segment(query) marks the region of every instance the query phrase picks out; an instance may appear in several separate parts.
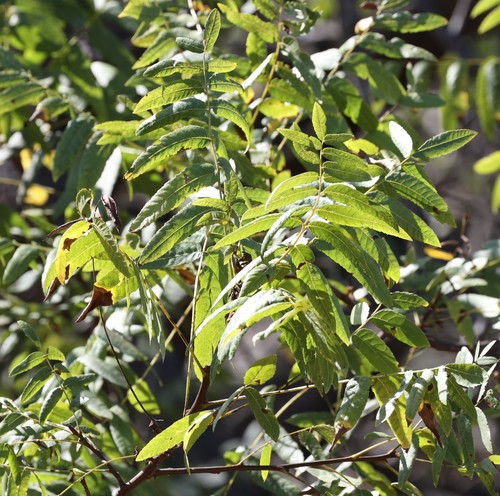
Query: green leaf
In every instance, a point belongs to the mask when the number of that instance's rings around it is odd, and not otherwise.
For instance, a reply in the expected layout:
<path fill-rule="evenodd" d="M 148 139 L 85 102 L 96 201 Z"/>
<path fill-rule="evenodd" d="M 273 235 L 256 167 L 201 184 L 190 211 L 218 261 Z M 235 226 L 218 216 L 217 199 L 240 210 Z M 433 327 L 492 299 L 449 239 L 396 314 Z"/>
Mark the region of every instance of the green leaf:
<path fill-rule="evenodd" d="M 23 331 L 25 336 L 31 340 L 36 347 L 41 348 L 42 344 L 35 331 L 28 323 L 23 321 L 24 320 L 18 320 L 17 323 L 22 331 Z"/>
<path fill-rule="evenodd" d="M 197 149 L 204 148 L 210 144 L 211 139 L 206 129 L 196 125 L 189 125 L 178 129 L 162 137 L 159 144 L 155 144 L 150 146 L 135 160 L 130 169 L 125 175 L 125 179 L 130 180 L 135 178 L 155 168 L 160 162 L 164 162 L 168 158 L 175 155 L 180 151 L 184 149 Z"/>
<path fill-rule="evenodd" d="M 279 424 L 274 414 L 257 390 L 251 387 L 245 387 L 244 392 L 245 396 L 254 415 L 259 424 L 268 436 L 275 441 L 279 439 L 280 429 Z"/>
<path fill-rule="evenodd" d="M 86 354 L 79 357 L 78 360 L 80 362 L 87 368 L 94 372 L 99 376 L 104 378 L 111 383 L 116 385 L 125 389 L 128 388 L 128 384 L 123 376 L 121 371 L 118 367 L 115 360 L 110 358 L 104 360 L 96 356 L 90 354 Z"/>
<path fill-rule="evenodd" d="M 262 452 L 260 457 L 259 464 L 261 466 L 266 466 L 270 464 L 272 455 L 273 447 L 271 444 L 267 444 L 263 447 Z M 261 470 L 261 474 L 263 482 L 265 482 L 269 473 L 269 470 Z"/>
<path fill-rule="evenodd" d="M 392 172 L 386 176 L 383 190 L 389 192 L 393 191 L 416 204 L 432 214 L 437 219 L 441 222 L 454 226 L 455 222 L 453 217 L 450 212 L 447 204 L 435 190 L 433 186 L 414 176 L 405 172 Z M 390 188 L 385 187 L 390 185 Z"/>
<path fill-rule="evenodd" d="M 48 379 L 52 377 L 52 370 L 48 367 L 43 367 L 38 370 L 30 380 L 24 389 L 21 396 L 21 402 L 25 404 L 35 397 L 37 393 L 41 390 L 48 380 Z"/>
<path fill-rule="evenodd" d="M 212 423 L 214 419 L 214 411 L 207 411 L 204 415 L 194 420 L 194 421 L 188 428 L 183 438 L 183 451 L 187 454 L 194 444 Z"/>
<path fill-rule="evenodd" d="M 194 53 L 198 53 L 200 54 L 204 52 L 204 43 L 196 39 L 189 37 L 179 36 L 175 38 L 176 44 L 183 50 L 190 51 Z"/>
<path fill-rule="evenodd" d="M 212 213 L 219 212 L 225 210 L 225 203 L 217 200 L 207 201 L 202 199 L 191 203 L 182 209 L 165 223 L 155 234 L 150 240 L 144 248 L 139 258 L 139 264 L 150 262 L 159 258 L 173 248 L 176 244 L 192 235 L 201 227 L 213 223 Z"/>
<path fill-rule="evenodd" d="M 488 14 L 482 21 L 478 29 L 478 34 L 483 34 L 498 26 L 500 23 L 500 5 L 499 5 Z"/>
<path fill-rule="evenodd" d="M 419 448 L 419 439 L 416 433 L 413 433 L 412 438 L 411 444 L 408 450 L 402 450 L 400 458 L 398 474 L 398 483 L 401 487 L 407 482 L 410 475 L 411 470 L 416 459 Z"/>
<path fill-rule="evenodd" d="M 251 141 L 251 134 L 249 125 L 247 121 L 234 105 L 224 100 L 219 99 L 215 99 L 211 101 L 212 108 L 215 114 L 221 117 L 230 121 L 242 130 L 249 145 Z"/>
<path fill-rule="evenodd" d="M 446 26 L 448 22 L 446 18 L 432 13 L 426 13 L 412 14 L 408 12 L 397 12 L 399 13 L 387 14 L 381 14 L 376 16 L 375 21 L 374 28 L 377 29 L 403 33 L 415 33 L 434 30 L 440 27 Z"/>
<path fill-rule="evenodd" d="M 459 130 L 446 131 L 427 140 L 418 148 L 417 152 L 413 154 L 413 158 L 420 160 L 428 160 L 449 154 L 459 149 L 473 139 L 477 134 L 477 132 L 465 129 L 457 129 Z"/>
<path fill-rule="evenodd" d="M 434 376 L 434 372 L 430 369 L 425 369 L 420 375 L 411 388 L 409 394 L 406 407 L 406 416 L 409 421 L 413 420 L 417 413 L 420 408 L 421 403 Z"/>
<path fill-rule="evenodd" d="M 326 334 L 333 333 L 337 334 L 342 341 L 348 346 L 350 339 L 347 320 L 337 298 L 333 293 L 327 280 L 320 269 L 303 258 L 300 263 L 300 267 L 297 271 L 297 277 L 303 281 L 305 285 L 308 298 L 320 319 L 324 322 Z"/>
<path fill-rule="evenodd" d="M 225 73 L 233 71 L 237 67 L 237 63 L 231 60 L 219 59 L 213 59 L 206 62 L 201 61 L 189 62 L 181 62 L 177 60 L 167 59 L 168 60 L 163 60 L 147 68 L 144 72 L 144 76 L 150 77 L 164 78 L 180 72 L 184 76 L 194 74 L 201 75 L 204 73 Z"/>
<path fill-rule="evenodd" d="M 267 357 L 265 357 L 253 363 L 246 372 L 244 376 L 244 383 L 246 386 L 255 385 L 262 385 L 269 381 L 276 373 L 276 366 L 277 356 L 278 355 L 274 354 Z"/>
<path fill-rule="evenodd" d="M 380 269 L 373 259 L 363 250 L 346 237 L 341 231 L 323 222 L 314 222 L 310 224 L 310 231 L 319 239 L 315 244 L 316 248 L 320 250 L 354 276 L 372 295 L 376 299 L 386 306 L 392 306 L 392 299 L 389 291 L 386 286 Z"/>
<path fill-rule="evenodd" d="M 392 217 L 387 215 L 385 211 L 377 208 L 377 205 L 371 203 L 369 198 L 364 194 L 357 190 L 344 184 L 334 184 L 327 187 L 324 191 L 324 195 L 333 201 L 333 204 L 321 206 L 316 210 L 318 214 L 333 223 L 355 227 L 367 227 L 388 234 L 400 237 L 400 232 Z"/>
<path fill-rule="evenodd" d="M 470 420 L 475 424 L 477 423 L 477 413 L 474 405 L 471 400 L 467 394 L 457 382 L 454 376 L 450 375 L 449 374 L 447 383 L 448 387 L 448 398 L 461 408 L 461 409 Z"/>
<path fill-rule="evenodd" d="M 26 272 L 30 264 L 38 258 L 39 254 L 39 249 L 31 245 L 21 245 L 16 250 L 6 265 L 3 274 L 2 282 L 5 287 L 9 286 L 13 283 Z"/>
<path fill-rule="evenodd" d="M 398 226 L 414 240 L 422 242 L 432 246 L 440 247 L 441 244 L 438 238 L 432 229 L 417 215 L 400 202 L 392 199 L 386 198 L 384 208 L 388 209 Z"/>
<path fill-rule="evenodd" d="M 183 442 L 184 438 L 190 427 L 198 419 L 206 416 L 207 411 L 201 411 L 186 416 L 176 421 L 159 434 L 149 441 L 139 453 L 136 458 L 137 462 L 149 459 L 168 451 Z"/>
<path fill-rule="evenodd" d="M 407 292 L 400 291 L 396 291 L 392 292 L 392 296 L 394 304 L 394 307 L 399 308 L 405 310 L 409 310 L 413 308 L 426 307 L 430 304 L 423 298 L 415 294 Z"/>
<path fill-rule="evenodd" d="M 341 405 L 335 418 L 335 427 L 337 431 L 340 427 L 346 430 L 350 430 L 355 427 L 361 417 L 368 400 L 371 383 L 370 377 L 359 376 L 350 379 L 346 385 Z"/>
<path fill-rule="evenodd" d="M 217 358 L 219 365 L 226 359 L 232 359 L 243 336 L 252 325 L 266 317 L 270 317 L 288 309 L 292 306 L 289 294 L 282 290 L 272 289 L 268 289 L 259 292 L 248 298 L 238 310 L 234 313 L 222 334 L 217 352 Z"/>
<path fill-rule="evenodd" d="M 408 449 L 411 445 L 412 431 L 411 425 L 408 425 L 405 414 L 406 404 L 401 396 L 396 403 L 394 410 L 387 420 L 398 441 L 404 449 Z M 397 378 L 393 376 L 379 376 L 374 379 L 372 387 L 374 393 L 377 400 L 381 406 L 389 402 L 393 396 L 397 393 L 400 384 Z"/>
<path fill-rule="evenodd" d="M 496 108 L 497 96 L 498 89 L 500 82 L 498 79 L 499 72 L 498 67 L 498 60 L 494 57 L 488 57 L 480 65 L 478 70 L 476 82 L 476 105 L 480 123 L 483 131 L 489 141 L 493 141 L 496 131 L 496 125 L 495 112 L 491 110 Z"/>
<path fill-rule="evenodd" d="M 127 258 L 118 245 L 117 241 L 105 222 L 101 218 L 94 217 L 92 223 L 92 229 L 96 234 L 110 260 L 119 271 L 126 277 L 130 277 L 129 262 Z"/>
<path fill-rule="evenodd" d="M 374 368 L 382 373 L 387 373 L 387 374 L 399 372 L 399 366 L 397 361 L 392 352 L 389 348 L 375 333 L 368 329 L 363 328 L 355 332 L 352 337 L 352 342 L 360 352 Z"/>
<path fill-rule="evenodd" d="M 42 404 L 39 415 L 39 420 L 41 424 L 44 424 L 46 420 L 55 407 L 59 401 L 63 394 L 63 389 L 58 386 L 50 391 L 45 398 Z"/>
<path fill-rule="evenodd" d="M 449 364 L 445 367 L 447 372 L 452 374 L 458 384 L 462 386 L 469 387 L 473 387 L 483 383 L 485 380 L 485 376 L 484 372 L 482 368 L 475 364 L 459 363 Z"/>
<path fill-rule="evenodd" d="M 369 81 L 370 85 L 378 91 L 389 104 L 397 104 L 405 94 L 405 90 L 396 76 L 387 68 L 384 65 L 363 53 L 352 53 L 348 58 L 344 65 L 345 69 L 355 73 L 360 78 Z"/>
<path fill-rule="evenodd" d="M 257 11 L 268 19 L 272 21 L 277 19 L 278 12 L 277 8 L 271 0 L 254 0 L 253 2 L 256 7 Z"/>
<path fill-rule="evenodd" d="M 213 165 L 208 163 L 194 164 L 180 172 L 161 187 L 144 206 L 130 225 L 130 230 L 135 231 L 139 230 L 149 225 L 165 214 L 176 208 L 192 194 L 198 191 L 204 187 L 212 186 L 216 181 L 216 177 Z"/>
<path fill-rule="evenodd" d="M 375 325 L 400 341 L 410 346 L 419 347 L 429 347 L 429 342 L 426 336 L 418 326 L 409 320 L 403 315 L 392 310 L 384 309 L 373 315 L 370 320 Z"/>
<path fill-rule="evenodd" d="M 119 405 L 113 405 L 110 410 L 113 414 L 109 423 L 109 433 L 118 451 L 121 455 L 125 456 L 133 452 L 135 445 L 134 431 L 130 427 L 130 423 L 124 410 Z"/>
<path fill-rule="evenodd" d="M 442 467 L 446 456 L 446 448 L 437 445 L 432 460 L 432 478 L 434 486 L 437 487 L 438 485 Z"/>
<path fill-rule="evenodd" d="M 133 391 L 130 388 L 127 392 L 127 399 L 132 406 L 138 411 L 142 413 L 143 411 L 139 403 L 140 402 L 145 409 L 152 415 L 159 415 L 161 411 L 156 399 L 147 382 L 142 379 L 138 379 L 132 387 Z"/>
<path fill-rule="evenodd" d="M 46 354 L 40 351 L 38 351 L 30 354 L 18 364 L 12 368 L 9 374 L 12 377 L 28 371 L 32 369 L 42 363 L 46 361 Z"/>
<path fill-rule="evenodd" d="M 236 10 L 232 10 L 227 6 L 221 3 L 218 3 L 219 9 L 225 14 L 228 21 L 242 29 L 248 32 L 254 33 L 268 43 L 273 43 L 277 41 L 278 37 L 278 31 L 276 25 L 265 21 L 254 15 L 246 13 L 241 13 Z"/>
<path fill-rule="evenodd" d="M 220 12 L 216 9 L 212 9 L 209 14 L 206 21 L 204 29 L 204 39 L 205 51 L 208 53 L 212 52 L 214 46 L 218 38 L 221 26 L 221 19 Z"/>
<path fill-rule="evenodd" d="M 80 190 L 83 188 L 94 188 L 102 173 L 108 160 L 116 148 L 112 145 L 98 145 L 97 143 L 103 133 L 97 132 L 90 139 L 80 158 L 78 172 L 77 189 Z"/>
<path fill-rule="evenodd" d="M 318 102 L 315 102 L 313 107 L 312 120 L 313 127 L 317 137 L 322 141 L 324 140 L 327 132 L 326 120 L 326 116 L 322 108 Z"/>
<path fill-rule="evenodd" d="M 92 133 L 92 129 L 94 125 L 94 120 L 87 114 L 82 113 L 75 119 L 69 122 L 60 139 L 56 148 L 52 172 L 53 179 L 56 181 L 67 171 L 72 169 L 78 162 L 83 152 Z"/>
<path fill-rule="evenodd" d="M 159 108 L 173 103 L 178 101 L 204 92 L 204 84 L 202 79 L 193 77 L 193 78 L 176 82 L 168 85 L 169 86 L 161 86 L 151 91 L 140 100 L 134 109 L 134 113 L 141 114 L 146 111 Z"/>
<path fill-rule="evenodd" d="M 42 100 L 46 93 L 46 89 L 37 83 L 27 82 L 25 83 L 17 84 L 9 87 L 0 93 L 0 115 L 6 114 L 26 105 L 30 105 L 35 104 Z"/>
<path fill-rule="evenodd" d="M 413 148 L 413 142 L 410 136 L 404 128 L 395 121 L 389 121 L 389 127 L 390 135 L 393 142 L 402 155 L 405 159 L 411 155 Z"/>
<path fill-rule="evenodd" d="M 145 120 L 139 125 L 135 131 L 136 135 L 141 136 L 179 121 L 187 121 L 194 118 L 205 118 L 207 111 L 206 103 L 197 98 L 185 98 L 187 99 L 176 102 Z"/>
<path fill-rule="evenodd" d="M 58 349 L 50 345 L 47 349 L 46 354 L 46 358 L 49 360 L 63 362 L 66 358 L 63 352 L 62 352 Z"/>
<path fill-rule="evenodd" d="M 269 214 L 259 217 L 236 229 L 225 236 L 216 243 L 215 248 L 216 249 L 232 244 L 247 238 L 253 235 L 267 230 L 280 218 L 281 214 Z M 297 220 L 294 226 L 300 224 Z"/>
<path fill-rule="evenodd" d="M 390 279 L 393 281 L 398 282 L 400 278 L 400 267 L 397 259 L 390 247 L 388 242 L 383 238 L 376 235 L 372 235 L 366 230 L 362 229 L 352 230 L 353 234 L 357 240 L 361 248 L 364 250 L 378 263 L 386 278 Z"/>

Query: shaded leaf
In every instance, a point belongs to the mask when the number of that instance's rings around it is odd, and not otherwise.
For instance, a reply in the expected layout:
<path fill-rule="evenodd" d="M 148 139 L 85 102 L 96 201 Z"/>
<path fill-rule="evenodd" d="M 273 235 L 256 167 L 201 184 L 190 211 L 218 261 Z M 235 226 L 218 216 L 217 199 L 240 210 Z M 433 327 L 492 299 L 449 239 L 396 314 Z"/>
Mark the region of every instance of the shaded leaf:
<path fill-rule="evenodd" d="M 389 374 L 394 373 L 399 371 L 398 363 L 392 352 L 386 344 L 373 332 L 368 329 L 360 329 L 353 334 L 352 339 L 353 343 L 359 351 L 374 368 L 380 372 Z"/>
<path fill-rule="evenodd" d="M 274 414 L 257 390 L 251 387 L 246 387 L 243 392 L 255 417 L 259 424 L 270 438 L 277 442 L 280 432 L 279 424 Z"/>

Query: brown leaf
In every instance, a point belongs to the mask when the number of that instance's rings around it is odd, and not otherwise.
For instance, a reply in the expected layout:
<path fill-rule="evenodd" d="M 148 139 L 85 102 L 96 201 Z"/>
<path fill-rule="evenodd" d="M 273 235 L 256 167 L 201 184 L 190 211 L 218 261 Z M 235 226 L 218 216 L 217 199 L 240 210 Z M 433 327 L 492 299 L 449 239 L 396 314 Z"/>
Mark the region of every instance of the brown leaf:
<path fill-rule="evenodd" d="M 439 431 L 439 427 L 434 413 L 430 404 L 426 402 L 423 402 L 421 407 L 419 411 L 419 414 L 427 428 L 433 433 L 437 440 L 438 444 L 442 447 L 442 443 L 441 438 Z"/>
<path fill-rule="evenodd" d="M 110 306 L 113 302 L 112 297 L 112 293 L 104 288 L 94 285 L 92 296 L 90 301 L 77 318 L 75 322 L 80 322 L 84 320 L 91 311 L 96 308 L 103 306 Z"/>

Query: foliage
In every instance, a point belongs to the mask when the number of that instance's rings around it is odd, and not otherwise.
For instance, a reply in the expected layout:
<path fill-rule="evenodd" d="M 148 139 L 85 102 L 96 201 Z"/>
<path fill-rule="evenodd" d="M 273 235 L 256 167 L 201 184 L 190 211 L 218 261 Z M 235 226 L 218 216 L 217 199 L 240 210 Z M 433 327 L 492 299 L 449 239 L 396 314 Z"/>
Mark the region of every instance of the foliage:
<path fill-rule="evenodd" d="M 435 221 L 455 226 L 455 219 L 425 171 L 426 163 L 459 150 L 478 133 L 457 127 L 459 83 L 447 76 L 457 67 L 398 37 L 441 27 L 447 20 L 435 14 L 402 12 L 407 1 L 365 2 L 369 13 L 342 46 L 309 55 L 298 44 L 320 17 L 302 0 L 253 0 L 252 12 L 232 0 L 209 6 L 199 2 L 130 0 L 120 12 L 116 2 L 67 1 L 48 5 L 38 0 L 19 0 L 2 6 L 5 20 L 0 53 L 0 124 L 4 138 L 22 136 L 20 158 L 24 171 L 18 190 L 23 214 L 2 206 L 6 222 L 0 229 L 4 337 L 1 358 L 9 358 L 11 385 L 0 400 L 3 494 L 149 494 L 155 479 L 193 474 L 230 473 L 219 494 L 226 494 L 242 471 L 271 494 L 397 494 L 421 494 L 411 481 L 411 468 L 423 459 L 430 462 L 436 487 L 446 469 L 480 479 L 491 495 L 499 454 L 494 454 L 488 419 L 498 417 L 498 402 L 489 383 L 496 365 L 492 334 L 499 329 L 498 273 L 500 242 L 492 240 L 479 251 L 471 251 L 464 234 L 452 252 L 444 250 L 433 228 Z M 249 426 L 260 433 L 232 440 L 219 465 L 202 466 L 189 462 L 211 429 L 219 435 L 241 409 L 253 414 Z M 482 131 L 492 139 L 496 115 L 483 111 L 500 101 L 494 93 L 498 63 L 488 59 L 479 69 L 476 97 Z M 158 375 L 183 344 L 185 392 L 167 407 Z M 250 339 L 266 351 L 244 370 L 244 377 L 228 391 L 227 373 L 241 358 L 241 344 Z M 413 116 L 421 109 L 441 107 L 445 131 L 426 139 L 417 131 Z M 434 348 L 455 351 L 455 362 L 414 369 L 414 356 Z M 302 396 L 324 398 L 324 411 L 294 411 Z M 45 302 L 22 303 L 23 295 L 41 281 Z M 356 451 L 352 439 L 358 425 L 370 426 L 362 448 Z M 464 345 L 451 345 L 441 335 L 447 322 Z M 432 92 L 430 72 L 445 75 L 440 96 Z M 115 32 L 131 32 L 132 48 L 123 45 Z M 244 35 L 244 54 L 226 49 Z M 477 428 L 486 454 L 474 445 Z M 128 199 L 147 198 L 138 209 Z M 85 336 L 83 344 L 70 334 L 79 332 Z M 211 446 L 210 458 L 222 455 Z"/>

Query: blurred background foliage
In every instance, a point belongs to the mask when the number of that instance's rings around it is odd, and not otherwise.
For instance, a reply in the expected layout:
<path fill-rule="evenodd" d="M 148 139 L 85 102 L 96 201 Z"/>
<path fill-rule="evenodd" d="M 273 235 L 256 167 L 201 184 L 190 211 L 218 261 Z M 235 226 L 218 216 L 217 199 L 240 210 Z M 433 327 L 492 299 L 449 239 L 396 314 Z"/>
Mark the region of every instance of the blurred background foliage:
<path fill-rule="evenodd" d="M 13 397 L 21 393 L 26 383 L 7 379 L 9 364 L 24 357 L 30 350 L 16 323 L 29 317 L 45 346 L 53 346 L 67 352 L 84 343 L 92 329 L 88 323 L 74 324 L 75 314 L 84 306 L 81 295 L 89 290 L 92 282 L 89 272 L 73 278 L 67 288 L 49 301 L 43 301 L 40 279 L 50 245 L 46 239 L 47 232 L 76 216 L 74 199 L 79 188 L 90 188 L 115 198 L 125 223 L 139 211 L 144 202 L 165 180 L 159 173 L 134 181 L 133 188 L 121 178 L 136 156 L 135 127 L 131 126 L 129 138 L 118 151 L 111 127 L 100 129 L 95 126 L 105 121 L 134 122 L 133 103 L 149 89 L 137 83 L 134 69 L 152 63 L 173 39 L 163 36 L 157 13 L 175 11 L 180 1 L 157 0 L 147 5 L 154 23 L 141 25 L 133 17 L 120 15 L 126 3 L 114 0 L 0 0 L 0 280 L 0 395 Z M 500 207 L 500 160 L 498 124 L 500 117 L 500 7 L 493 1 L 454 0 L 439 2 L 422 0 L 411 2 L 412 11 L 434 12 L 450 19 L 449 25 L 431 33 L 405 35 L 406 40 L 437 55 L 439 62 L 421 62 L 406 75 L 406 83 L 422 91 L 433 90 L 443 101 L 443 106 L 415 111 L 405 109 L 407 122 L 415 127 L 415 135 L 432 136 L 444 129 L 469 128 L 481 133 L 463 152 L 435 161 L 429 173 L 460 224 L 458 231 L 436 225 L 441 238 L 449 240 L 446 249 L 423 252 L 401 246 L 400 253 L 409 269 L 402 283 L 415 292 L 434 290 L 452 276 L 474 289 L 476 294 L 496 298 L 500 293 L 498 270 L 500 223 L 497 215 Z M 312 54 L 340 45 L 353 34 L 358 21 L 371 13 L 352 0 L 311 0 L 309 5 L 322 13 L 316 29 L 301 39 L 302 48 Z M 450 331 L 440 336 L 444 350 L 456 351 L 462 343 L 471 344 L 496 317 L 494 305 L 489 314 L 462 320 L 459 305 L 447 309 L 460 332 Z M 88 136 L 86 147 L 75 148 L 60 139 L 69 122 L 76 119 L 80 136 Z M 172 397 L 181 398 L 182 392 L 171 379 L 168 388 L 156 392 L 163 411 L 171 409 Z M 236 33 L 224 32 L 219 44 L 231 43 L 231 52 L 244 54 L 244 42 Z M 467 257 L 484 255 L 491 263 L 479 274 L 467 264 Z M 193 0 L 193 9 L 215 8 L 217 2 Z M 172 295 L 172 313 L 182 315 L 180 295 Z M 170 362 L 163 376 L 174 375 L 182 359 Z M 128 4 L 129 13 L 141 7 L 132 0 Z M 105 133 L 107 146 L 97 145 Z M 462 262 L 452 262 L 453 257 L 465 255 Z M 475 286 L 479 277 L 487 283 Z M 360 137 L 365 131 L 358 127 Z"/>

